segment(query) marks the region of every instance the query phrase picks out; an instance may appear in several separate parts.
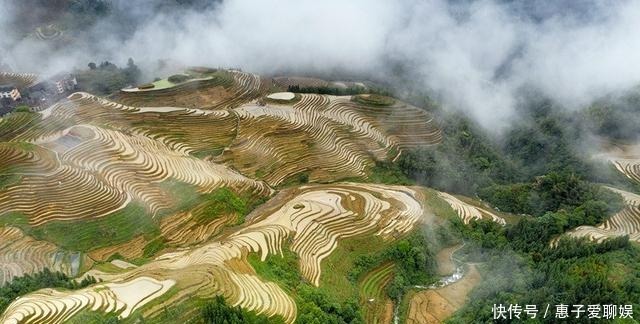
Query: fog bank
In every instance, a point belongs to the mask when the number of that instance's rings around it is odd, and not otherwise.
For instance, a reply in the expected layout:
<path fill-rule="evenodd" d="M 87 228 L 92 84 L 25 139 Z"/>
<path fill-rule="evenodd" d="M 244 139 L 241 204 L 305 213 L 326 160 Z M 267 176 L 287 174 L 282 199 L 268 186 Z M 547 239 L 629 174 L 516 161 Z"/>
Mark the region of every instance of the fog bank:
<path fill-rule="evenodd" d="M 570 109 L 575 109 L 606 93 L 628 89 L 640 82 L 640 0 L 606 1 L 504 1 L 488 0 L 472 1 L 414 0 L 396 1 L 336 0 L 320 1 L 268 0 L 262 1 L 228 0 L 213 4 L 198 3 L 189 6 L 167 7 L 168 0 L 110 1 L 110 13 L 81 31 L 65 31 L 65 41 L 43 41 L 13 30 L 17 20 L 30 14 L 29 8 L 21 7 L 21 1 L 0 0 L 0 27 L 9 37 L 0 38 L 0 58 L 18 71 L 49 73 L 104 60 L 122 64 L 132 56 L 149 77 L 157 75 L 166 66 L 195 65 L 232 67 L 263 74 L 328 74 L 335 73 L 393 80 L 397 71 L 403 70 L 403 80 L 409 80 L 412 88 L 429 90 L 446 105 L 464 109 L 486 126 L 502 125 L 514 117 L 514 105 L 522 89 L 536 89 Z"/>

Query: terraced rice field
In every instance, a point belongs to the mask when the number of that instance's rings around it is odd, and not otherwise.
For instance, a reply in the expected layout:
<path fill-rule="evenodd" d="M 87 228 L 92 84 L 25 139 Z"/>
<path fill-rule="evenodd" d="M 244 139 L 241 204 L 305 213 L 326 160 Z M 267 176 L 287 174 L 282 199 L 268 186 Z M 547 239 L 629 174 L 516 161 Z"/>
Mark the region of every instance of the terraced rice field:
<path fill-rule="evenodd" d="M 605 239 L 627 235 L 631 241 L 640 242 L 640 195 L 610 187 L 605 187 L 622 195 L 625 203 L 625 208 L 611 217 L 601 224 L 594 226 L 581 226 L 564 234 L 573 237 L 585 237 L 590 240 L 596 242 L 601 242 Z M 640 182 L 640 147 L 637 145 L 627 145 L 611 143 L 603 143 L 603 152 L 596 157 L 603 157 L 612 163 L 618 171 L 631 180 L 635 182 Z M 557 246 L 561 237 L 556 237 L 550 244 L 553 246 Z"/>
<path fill-rule="evenodd" d="M 183 153 L 177 152 L 159 142 L 142 135 L 128 135 L 118 132 L 92 126 L 82 125 L 69 128 L 54 136 L 39 140 L 40 147 L 47 148 L 56 153 L 59 167 L 49 173 L 25 174 L 21 182 L 0 193 L 0 214 L 11 211 L 22 212 L 27 216 L 31 225 L 35 226 L 56 220 L 69 220 L 101 217 L 123 208 L 133 200 L 144 202 L 152 214 L 170 206 L 171 198 L 157 184 L 170 178 L 196 186 L 203 192 L 210 192 L 222 186 L 259 193 L 268 194 L 271 190 L 264 184 L 242 176 L 223 166 L 200 160 Z"/>
<path fill-rule="evenodd" d="M 134 311 L 165 292 L 176 283 L 169 280 L 160 281 L 147 277 L 141 277 L 127 282 L 102 284 L 72 292 L 63 292 L 50 289 L 43 289 L 36 293 L 20 298 L 10 305 L 2 319 L 3 323 L 10 324 L 27 322 L 32 323 L 63 323 L 81 310 L 89 308 L 95 311 L 101 311 L 107 313 L 119 313 L 122 318 L 126 318 Z"/>
<path fill-rule="evenodd" d="M 62 37 L 64 34 L 64 32 L 54 25 L 49 25 L 45 26 L 37 27 L 35 31 L 35 35 L 38 40 L 42 40 L 44 41 L 49 40 L 53 40 Z"/>
<path fill-rule="evenodd" d="M 270 315 L 280 314 L 287 322 L 292 322 L 296 315 L 296 304 L 277 284 L 263 281 L 252 272 L 250 266 L 244 260 L 247 253 L 256 252 L 261 254 L 263 261 L 269 254 L 280 253 L 285 240 L 292 239 L 291 249 L 300 256 L 301 272 L 311 283 L 318 284 L 321 273 L 320 265 L 323 258 L 329 255 L 340 239 L 360 235 L 379 235 L 387 240 L 410 231 L 422 215 L 423 209 L 414 190 L 403 187 L 344 183 L 346 184 L 305 186 L 287 194 L 289 199 L 280 198 L 260 209 L 260 215 L 253 218 L 246 226 L 227 236 L 196 248 L 163 255 L 151 262 L 121 274 L 109 274 L 92 271 L 92 275 L 110 282 L 128 281 L 151 276 L 162 282 L 173 281 L 181 292 L 167 298 L 166 304 L 178 302 L 193 295 L 208 296 L 217 293 L 222 294 L 235 305 Z M 15 303 L 5 314 L 3 319 L 10 319 L 25 313 L 40 313 L 49 316 L 65 317 L 70 313 L 64 308 L 53 311 L 37 310 L 46 303 L 28 303 L 34 299 L 50 298 L 38 294 Z M 77 299 L 92 289 L 78 293 L 60 293 L 48 292 L 55 304 L 63 305 L 65 298 Z M 100 299 L 99 306 L 106 310 L 116 310 L 108 296 L 96 297 Z M 73 305 L 76 312 L 93 304 L 87 303 L 82 306 Z"/>
<path fill-rule="evenodd" d="M 608 187 L 607 188 L 622 195 L 626 206 L 619 212 L 612 216 L 604 222 L 596 226 L 580 226 L 573 230 L 565 234 L 574 237 L 585 237 L 590 240 L 598 243 L 608 238 L 628 235 L 631 241 L 640 242 L 640 195 L 635 194 L 614 188 Z M 560 238 L 556 238 L 551 244 L 556 247 Z"/>
<path fill-rule="evenodd" d="M 381 266 L 368 273 L 362 280 L 360 284 L 359 296 L 364 314 L 365 323 L 391 323 L 393 311 L 393 302 L 387 297 L 385 289 L 392 279 L 395 266 L 392 262 Z"/>
<path fill-rule="evenodd" d="M 415 293 L 411 299 L 406 324 L 431 324 L 442 323 L 465 303 L 468 293 L 480 282 L 481 277 L 475 265 L 470 265 L 469 269 L 463 278 L 457 282 L 442 288 L 431 290 L 425 290 Z"/>
<path fill-rule="evenodd" d="M 462 201 L 449 193 L 439 192 L 438 195 L 450 205 L 466 225 L 472 220 L 488 219 L 502 225 L 506 225 L 506 221 L 504 219 L 485 209 L 477 206 L 472 205 Z"/>
<path fill-rule="evenodd" d="M 65 273 L 70 276 L 74 276 L 78 275 L 82 264 L 88 265 L 91 261 L 84 255 L 79 252 L 72 252 L 63 250 L 48 242 L 36 240 L 24 234 L 20 229 L 13 227 L 0 227 L 0 286 L 16 277 L 34 273 L 41 271 L 45 268 L 55 271 L 59 271 Z"/>
<path fill-rule="evenodd" d="M 376 160 L 381 161 L 387 160 L 393 151 L 397 155 L 404 149 L 409 147 L 435 145 L 441 141 L 441 133 L 431 118 L 422 110 L 402 103 L 389 107 L 382 108 L 357 104 L 351 101 L 351 97 L 341 97 L 310 94 L 301 94 L 301 100 L 292 105 L 266 105 L 248 104 L 233 110 L 239 117 L 238 135 L 233 143 L 215 160 L 221 163 L 229 164 L 244 174 L 257 176 L 275 187 L 296 174 L 308 172 L 310 181 L 319 182 L 351 177 L 365 176 L 366 171 Z"/>
<path fill-rule="evenodd" d="M 618 159 L 612 160 L 612 162 L 618 171 L 619 171 L 633 181 L 640 182 L 640 158 L 629 158 L 627 159 Z"/>
<path fill-rule="evenodd" d="M 632 181 L 640 182 L 640 145 L 637 144 L 633 145 L 624 144 L 601 140 L 600 147 L 601 152 L 595 155 L 594 158 L 603 159 L 608 161 L 613 164 L 616 169 Z"/>
<path fill-rule="evenodd" d="M 235 223 L 238 218 L 234 215 L 230 214 L 222 215 L 214 219 L 202 219 L 206 205 L 201 204 L 192 210 L 187 212 L 179 213 L 165 218 L 161 220 L 160 227 L 161 234 L 169 244 L 176 246 L 187 246 L 207 241 L 210 238 L 221 232 L 224 227 Z"/>
<path fill-rule="evenodd" d="M 12 84 L 20 89 L 26 88 L 36 83 L 38 79 L 38 75 L 35 74 L 25 73 L 1 72 L 0 73 L 0 85 L 8 84 Z"/>
<path fill-rule="evenodd" d="M 139 235 L 130 240 L 123 243 L 109 246 L 90 251 L 88 254 L 92 259 L 98 261 L 102 261 L 106 260 L 113 255 L 117 253 L 124 257 L 128 259 L 135 259 L 139 258 L 143 256 L 143 250 L 148 242 L 143 235 Z"/>
<path fill-rule="evenodd" d="M 114 100 L 125 105 L 143 107 L 175 107 L 196 108 L 210 110 L 233 108 L 257 98 L 265 94 L 271 83 L 262 81 L 261 77 L 253 74 L 234 71 L 221 71 L 216 73 L 216 77 L 210 79 L 188 82 L 165 89 L 142 91 L 124 91 L 114 97 Z"/>
<path fill-rule="evenodd" d="M 264 220 L 248 226 L 247 230 L 265 224 L 275 224 L 293 233 L 291 250 L 300 256 L 300 272 L 308 281 L 317 286 L 321 275 L 321 262 L 335 249 L 339 239 L 368 234 L 378 235 L 387 240 L 392 239 L 410 231 L 423 214 L 423 208 L 420 203 L 419 192 L 403 187 L 362 184 L 343 184 L 326 186 L 300 187 L 296 192 L 295 196 L 269 215 Z M 267 256 L 263 253 L 263 260 Z"/>
<path fill-rule="evenodd" d="M 311 181 L 329 180 L 365 175 L 365 170 L 377 160 L 387 160 L 392 153 L 396 157 L 404 148 L 438 144 L 441 139 L 441 131 L 424 111 L 400 102 L 390 107 L 378 107 L 359 104 L 351 101 L 351 97 L 338 97 L 308 94 L 293 105 L 259 105 L 250 102 L 234 109 L 205 110 L 212 107 L 202 107 L 193 109 L 166 107 L 140 107 L 128 106 L 79 92 L 66 100 L 43 111 L 41 119 L 30 114 L 11 116 L 1 122 L 13 141 L 43 142 L 52 141 L 75 125 L 91 124 L 101 128 L 107 126 L 128 135 L 140 135 L 165 144 L 169 149 L 197 156 L 216 156 L 214 161 L 228 165 L 248 176 L 263 179 L 271 185 L 276 186 L 294 175 L 307 172 Z M 257 90 L 244 89 L 252 99 L 260 94 Z"/>
<path fill-rule="evenodd" d="M 626 206 L 623 210 L 611 217 L 602 224 L 595 226 L 581 226 L 567 233 L 567 235 L 574 237 L 587 237 L 590 241 L 600 242 L 608 238 L 626 235 L 629 235 L 629 239 L 633 241 L 640 242 L 640 196 L 636 194 L 614 188 L 608 187 L 607 188 L 622 195 Z M 618 171 L 634 182 L 640 182 L 640 147 L 637 145 L 624 145 L 607 143 L 605 149 L 607 152 L 602 154 L 613 164 Z M 550 244 L 557 245 L 559 237 Z"/>
<path fill-rule="evenodd" d="M 109 127 L 124 133 L 142 135 L 163 143 L 173 150 L 185 153 L 196 153 L 202 151 L 221 150 L 231 142 L 235 136 L 237 125 L 236 118 L 227 111 L 206 111 L 195 109 L 168 107 L 137 107 L 127 106 L 85 93 L 75 93 L 65 100 L 41 112 L 44 120 L 40 121 L 37 127 L 19 133 L 18 140 L 39 141 L 59 134 L 69 127 L 81 124 L 91 124 L 100 127 Z"/>
<path fill-rule="evenodd" d="M 79 291 L 42 290 L 16 300 L 0 318 L 0 322 L 13 323 L 30 322 L 59 323 L 86 309 L 117 314 L 124 318 L 139 309 L 145 317 L 159 314 L 166 307 L 197 297 L 207 298 L 220 293 L 232 304 L 270 316 L 281 315 L 287 323 L 296 320 L 297 307 L 293 299 L 275 283 L 265 281 L 257 275 L 246 259 L 248 253 L 259 253 L 263 262 L 269 254 L 281 253 L 285 244 L 299 256 L 301 275 L 312 285 L 319 286 L 323 262 L 345 238 L 375 235 L 388 242 L 409 233 L 424 214 L 422 191 L 401 186 L 352 183 L 316 184 L 287 188 L 250 214 L 246 223 L 233 228 L 239 218 L 237 213 L 204 216 L 205 203 L 187 201 L 225 187 L 236 195 L 256 199 L 271 197 L 279 184 L 306 173 L 311 182 L 336 180 L 355 176 L 366 177 L 368 168 L 378 161 L 393 159 L 410 147 L 439 144 L 442 134 L 427 112 L 399 101 L 385 107 L 356 103 L 350 96 L 340 97 L 311 94 L 297 95 L 292 102 L 263 104 L 272 84 L 253 74 L 227 71 L 232 83 L 201 81 L 157 91 L 121 93 L 110 100 L 83 93 L 74 94 L 39 113 L 11 113 L 0 120 L 0 220 L 8 214 L 23 217 L 18 224 L 35 233 L 65 233 L 67 223 L 117 240 L 110 244 L 93 245 L 83 236 L 80 250 L 88 251 L 87 256 L 68 252 L 51 243 L 34 240 L 13 227 L 0 227 L 0 234 L 12 238 L 9 246 L 0 241 L 0 261 L 18 257 L 25 262 L 0 269 L 4 279 L 46 267 L 80 276 L 76 260 L 82 259 L 82 264 L 106 260 L 116 253 L 125 259 L 149 262 L 137 267 L 126 267 L 110 274 L 94 268 L 87 272 L 105 281 Z M 386 270 L 369 279 L 363 294 L 380 294 L 390 272 Z M 151 260 L 144 250 L 153 240 L 162 240 L 164 253 Z M 138 231 L 129 227 L 152 228 L 147 231 Z"/>

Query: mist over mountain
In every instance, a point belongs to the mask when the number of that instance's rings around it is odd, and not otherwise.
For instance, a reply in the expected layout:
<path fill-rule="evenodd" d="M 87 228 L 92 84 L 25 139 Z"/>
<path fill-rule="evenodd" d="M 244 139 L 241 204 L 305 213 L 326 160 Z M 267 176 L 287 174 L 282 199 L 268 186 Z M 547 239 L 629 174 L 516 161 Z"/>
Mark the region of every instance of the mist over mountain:
<path fill-rule="evenodd" d="M 591 321 L 596 308 L 622 322 L 640 308 L 640 37 L 640 0 L 317 0 L 0 0 L 0 323 L 352 323 L 488 323 L 500 320 L 499 306 L 512 312 L 524 305 L 546 311 L 532 322 Z"/>
<path fill-rule="evenodd" d="M 399 1 L 262 1 L 257 3 L 243 0 L 215 1 L 197 1 L 147 0 L 133 2 L 97 0 L 17 1 L 1 0 L 0 27 L 7 36 L 0 41 L 0 53 L 3 62 L 18 71 L 48 73 L 84 66 L 89 62 L 107 60 L 122 64 L 131 56 L 143 70 L 147 79 L 187 65 L 235 67 L 263 74 L 293 74 L 349 76 L 404 83 L 400 88 L 431 93 L 446 105 L 464 109 L 486 126 L 505 125 L 514 117 L 514 108 L 520 93 L 535 90 L 572 109 L 579 108 L 604 95 L 629 89 L 640 81 L 640 57 L 628 54 L 640 50 L 640 41 L 634 31 L 640 30 L 640 0 L 532 1 L 463 0 Z M 43 41 L 36 30 L 47 27 L 54 36 Z"/>

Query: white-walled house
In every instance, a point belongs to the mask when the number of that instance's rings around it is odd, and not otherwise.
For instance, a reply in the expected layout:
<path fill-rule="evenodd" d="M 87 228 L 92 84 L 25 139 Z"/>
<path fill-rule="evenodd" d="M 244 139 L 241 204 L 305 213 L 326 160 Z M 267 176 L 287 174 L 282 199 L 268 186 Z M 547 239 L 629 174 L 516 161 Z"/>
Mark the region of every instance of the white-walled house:
<path fill-rule="evenodd" d="M 68 75 L 60 74 L 62 75 L 58 75 L 51 78 L 55 84 L 56 89 L 58 93 L 58 94 L 62 94 L 68 91 L 72 91 L 75 90 L 78 84 L 76 77 L 70 74 Z"/>
<path fill-rule="evenodd" d="M 21 98 L 21 95 L 19 91 L 16 86 L 10 85 L 0 85 L 0 99 L 6 98 L 15 101 Z"/>

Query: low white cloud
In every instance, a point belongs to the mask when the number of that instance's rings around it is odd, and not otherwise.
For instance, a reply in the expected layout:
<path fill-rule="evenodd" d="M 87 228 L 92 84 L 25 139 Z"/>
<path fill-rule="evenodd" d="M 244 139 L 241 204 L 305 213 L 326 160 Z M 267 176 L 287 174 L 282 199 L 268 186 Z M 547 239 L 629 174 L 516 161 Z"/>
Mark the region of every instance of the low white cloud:
<path fill-rule="evenodd" d="M 339 73 L 385 78 L 398 63 L 408 69 L 412 87 L 431 90 L 447 105 L 464 109 L 486 126 L 496 128 L 512 119 L 517 95 L 523 87 L 539 90 L 569 108 L 575 109 L 606 93 L 626 89 L 640 83 L 640 0 L 607 1 L 603 0 L 568 1 L 428 0 L 382 1 L 227 0 L 206 10 L 155 11 L 157 0 L 129 2 L 120 0 L 111 2 L 118 17 L 109 17 L 99 22 L 84 36 L 92 42 L 78 42 L 55 48 L 31 39 L 0 42 L 0 53 L 20 71 L 51 71 L 85 65 L 90 61 L 111 60 L 121 64 L 131 57 L 148 72 L 157 69 L 159 59 L 181 64 L 235 67 L 259 73 Z M 10 28 L 9 11 L 0 11 L 0 28 Z M 128 19 L 134 28 L 124 34 L 121 22 Z M 10 1 L 0 0 L 1 8 Z"/>

